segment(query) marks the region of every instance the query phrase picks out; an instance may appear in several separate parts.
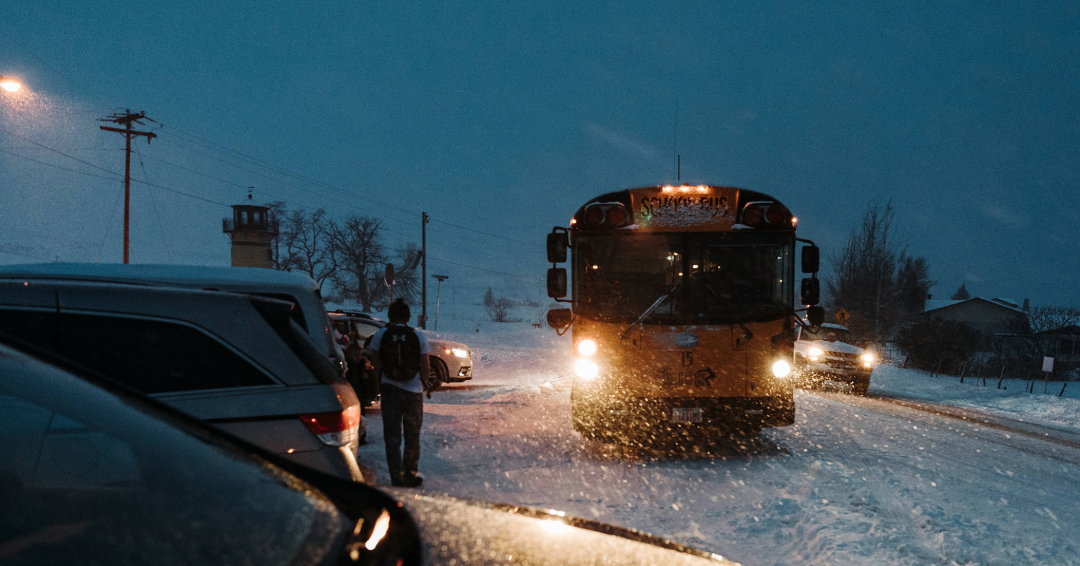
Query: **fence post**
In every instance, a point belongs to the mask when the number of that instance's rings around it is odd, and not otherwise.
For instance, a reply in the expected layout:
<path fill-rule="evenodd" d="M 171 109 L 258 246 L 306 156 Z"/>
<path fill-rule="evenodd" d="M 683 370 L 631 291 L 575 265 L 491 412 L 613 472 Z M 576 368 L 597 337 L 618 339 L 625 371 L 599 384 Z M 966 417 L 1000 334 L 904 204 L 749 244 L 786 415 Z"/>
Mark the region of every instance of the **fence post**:
<path fill-rule="evenodd" d="M 1003 377 L 1006 366 L 1005 362 L 1003 364 L 1000 375 L 999 376 L 999 381 L 997 385 L 997 389 L 1001 389 L 1002 385 Z"/>

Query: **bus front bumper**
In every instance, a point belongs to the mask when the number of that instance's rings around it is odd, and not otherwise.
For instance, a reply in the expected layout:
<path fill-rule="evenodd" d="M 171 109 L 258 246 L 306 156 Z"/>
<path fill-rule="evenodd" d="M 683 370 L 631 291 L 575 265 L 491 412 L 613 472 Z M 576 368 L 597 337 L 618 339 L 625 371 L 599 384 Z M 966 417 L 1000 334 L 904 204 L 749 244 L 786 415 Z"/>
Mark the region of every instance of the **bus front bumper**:
<path fill-rule="evenodd" d="M 683 435 L 698 433 L 739 432 L 754 431 L 761 428 L 787 426 L 794 423 L 795 406 L 793 397 L 669 398 L 636 398 L 624 399 L 598 397 L 582 397 L 573 401 L 573 414 L 575 429 L 584 434 L 598 438 L 613 437 L 617 439 L 636 436 L 657 437 L 670 434 Z"/>

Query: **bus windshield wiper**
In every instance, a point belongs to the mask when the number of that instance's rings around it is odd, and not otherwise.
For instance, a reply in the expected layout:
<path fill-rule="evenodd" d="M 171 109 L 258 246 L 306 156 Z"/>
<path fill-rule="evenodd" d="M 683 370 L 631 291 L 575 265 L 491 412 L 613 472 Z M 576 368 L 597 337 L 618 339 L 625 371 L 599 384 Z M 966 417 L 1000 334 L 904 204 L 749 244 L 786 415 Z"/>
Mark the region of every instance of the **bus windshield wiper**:
<path fill-rule="evenodd" d="M 679 283 L 677 283 L 666 293 L 660 297 L 649 307 L 632 323 L 620 334 L 620 339 L 625 338 L 627 334 L 633 327 L 641 322 L 651 314 L 668 298 L 672 295 L 679 285 Z"/>
<path fill-rule="evenodd" d="M 718 294 L 709 283 L 704 283 L 705 288 L 715 297 L 717 301 L 716 304 L 730 317 L 734 324 L 737 324 L 744 333 L 744 338 L 748 340 L 752 339 L 754 336 L 752 332 L 742 321 L 736 321 L 737 317 L 729 305 Z"/>

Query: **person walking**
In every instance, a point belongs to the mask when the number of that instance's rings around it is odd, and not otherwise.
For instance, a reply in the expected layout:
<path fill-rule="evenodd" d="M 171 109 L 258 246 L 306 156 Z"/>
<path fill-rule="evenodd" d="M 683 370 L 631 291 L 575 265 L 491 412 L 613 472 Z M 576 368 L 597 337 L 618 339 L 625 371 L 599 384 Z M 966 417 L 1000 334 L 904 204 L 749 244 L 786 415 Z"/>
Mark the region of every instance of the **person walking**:
<path fill-rule="evenodd" d="M 417 474 L 420 454 L 420 433 L 423 415 L 423 397 L 430 372 L 429 358 L 430 347 L 423 334 L 408 326 L 411 315 L 409 306 L 399 297 L 388 308 L 389 324 L 375 333 L 372 338 L 370 348 L 376 352 L 372 361 L 375 366 L 375 375 L 380 376 L 381 392 L 381 406 L 387 462 L 392 486 L 419 487 L 423 482 L 423 478 Z"/>

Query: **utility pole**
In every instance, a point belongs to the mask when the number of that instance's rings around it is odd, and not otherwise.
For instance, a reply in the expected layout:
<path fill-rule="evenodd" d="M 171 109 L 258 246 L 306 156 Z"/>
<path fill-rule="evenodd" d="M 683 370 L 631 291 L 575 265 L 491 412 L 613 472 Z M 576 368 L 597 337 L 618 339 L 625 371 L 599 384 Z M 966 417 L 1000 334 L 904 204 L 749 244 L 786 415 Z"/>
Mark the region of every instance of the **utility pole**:
<path fill-rule="evenodd" d="M 441 293 L 441 283 L 449 278 L 448 276 L 444 275 L 433 275 L 432 278 L 437 279 L 439 282 L 437 286 L 437 295 L 435 315 L 435 320 L 434 331 L 437 331 L 437 326 L 438 320 L 440 299 Z"/>
<path fill-rule="evenodd" d="M 146 119 L 152 122 L 155 121 L 146 117 L 145 112 L 133 113 L 128 109 L 122 114 L 117 113 L 99 121 L 111 122 L 125 126 L 121 128 L 100 126 L 101 130 L 119 133 L 124 135 L 126 142 L 124 210 L 123 245 L 123 264 L 129 264 L 129 250 L 130 234 L 129 230 L 130 218 L 130 178 L 131 156 L 131 141 L 134 136 L 146 136 L 149 145 L 151 139 L 157 136 L 151 132 L 137 131 L 133 129 L 133 124 L 143 125 L 140 120 Z"/>
<path fill-rule="evenodd" d="M 425 212 L 422 212 L 422 257 L 421 266 L 422 272 L 421 276 L 422 282 L 422 313 L 419 320 L 421 329 L 426 329 L 426 323 L 428 318 L 426 312 L 427 302 L 426 277 L 426 265 L 427 261 L 426 244 L 426 226 L 430 219 L 429 215 Z"/>

